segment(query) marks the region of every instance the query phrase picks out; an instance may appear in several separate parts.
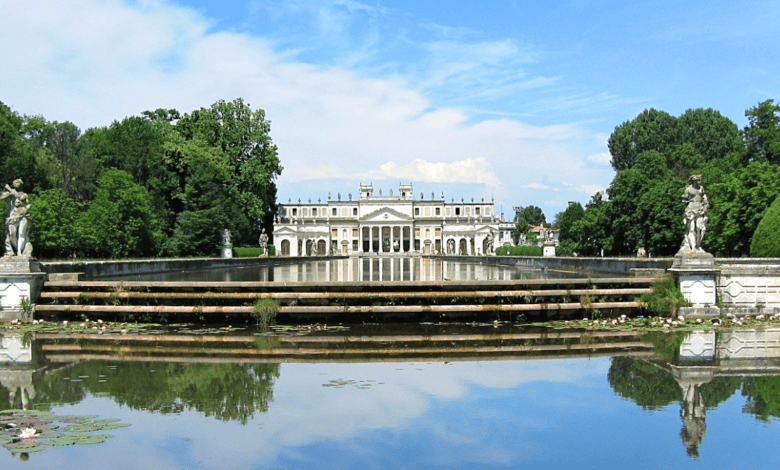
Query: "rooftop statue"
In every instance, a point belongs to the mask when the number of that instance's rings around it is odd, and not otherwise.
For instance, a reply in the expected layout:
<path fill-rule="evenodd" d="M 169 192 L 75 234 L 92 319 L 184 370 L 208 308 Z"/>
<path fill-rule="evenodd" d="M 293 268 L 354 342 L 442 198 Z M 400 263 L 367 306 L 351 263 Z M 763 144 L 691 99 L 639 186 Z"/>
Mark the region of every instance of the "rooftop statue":
<path fill-rule="evenodd" d="M 687 204 L 683 220 L 686 231 L 682 246 L 680 251 L 686 251 L 703 253 L 704 251 L 701 245 L 705 235 L 708 219 L 709 200 L 701 183 L 701 175 L 693 175 L 689 178 L 690 183 L 683 193 L 682 202 Z"/>
<path fill-rule="evenodd" d="M 5 256 L 15 256 L 30 257 L 32 254 L 32 246 L 29 240 L 29 230 L 31 221 L 29 212 L 30 204 L 27 194 L 20 190 L 22 183 L 22 179 L 16 179 L 13 183 L 13 188 L 6 184 L 5 189 L 0 195 L 0 199 L 6 199 L 10 198 L 7 215 L 5 222 L 6 226 Z"/>

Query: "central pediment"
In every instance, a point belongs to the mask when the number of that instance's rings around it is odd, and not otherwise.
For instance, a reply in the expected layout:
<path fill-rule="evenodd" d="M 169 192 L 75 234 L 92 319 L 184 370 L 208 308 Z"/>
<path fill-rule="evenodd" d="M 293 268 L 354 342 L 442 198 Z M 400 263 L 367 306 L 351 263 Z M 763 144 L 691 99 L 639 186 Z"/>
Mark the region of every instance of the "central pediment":
<path fill-rule="evenodd" d="M 414 220 L 409 216 L 390 208 L 382 208 L 372 212 L 360 218 L 360 223 L 382 223 L 405 222 L 411 222 Z"/>

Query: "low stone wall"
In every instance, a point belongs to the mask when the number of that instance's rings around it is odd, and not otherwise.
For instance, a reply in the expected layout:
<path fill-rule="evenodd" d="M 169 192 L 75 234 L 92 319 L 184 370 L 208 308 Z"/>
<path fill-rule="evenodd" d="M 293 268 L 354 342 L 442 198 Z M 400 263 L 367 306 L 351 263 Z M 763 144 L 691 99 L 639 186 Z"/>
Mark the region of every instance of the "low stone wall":
<path fill-rule="evenodd" d="M 717 258 L 714 266 L 719 270 L 717 285 L 717 291 L 723 306 L 740 309 L 760 309 L 764 308 L 776 311 L 780 310 L 780 259 L 774 258 Z"/>
<path fill-rule="evenodd" d="M 494 265 L 525 266 L 558 270 L 581 272 L 585 275 L 589 272 L 594 272 L 602 274 L 613 274 L 617 277 L 632 276 L 635 270 L 651 270 L 656 274 L 660 270 L 664 271 L 672 266 L 672 258 L 629 258 L 573 257 L 553 257 L 495 256 L 472 256 L 470 257 L 443 257 L 455 261 L 471 261 Z"/>
<path fill-rule="evenodd" d="M 188 271 L 262 265 L 271 266 L 288 264 L 311 260 L 317 258 L 277 258 L 208 258 L 186 259 L 134 260 L 67 262 L 45 262 L 41 263 L 42 270 L 49 275 L 64 273 L 80 273 L 79 279 L 84 280 L 112 276 Z"/>

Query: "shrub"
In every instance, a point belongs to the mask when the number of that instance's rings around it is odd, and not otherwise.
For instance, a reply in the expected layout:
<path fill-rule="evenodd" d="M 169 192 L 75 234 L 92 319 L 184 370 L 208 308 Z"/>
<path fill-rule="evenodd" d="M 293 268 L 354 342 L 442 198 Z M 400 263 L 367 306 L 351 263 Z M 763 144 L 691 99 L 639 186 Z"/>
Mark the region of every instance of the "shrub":
<path fill-rule="evenodd" d="M 234 257 L 257 257 L 261 256 L 262 252 L 261 247 L 233 247 Z M 268 245 L 269 258 L 275 256 L 275 250 L 273 245 Z"/>
<path fill-rule="evenodd" d="M 251 313 L 252 317 L 256 319 L 257 323 L 260 328 L 265 328 L 274 323 L 276 316 L 279 311 L 280 307 L 277 302 L 269 298 L 262 298 L 256 302 Z"/>
<path fill-rule="evenodd" d="M 665 315 L 671 316 L 675 314 L 680 306 L 688 304 L 674 278 L 670 276 L 666 276 L 657 280 L 653 285 L 651 293 L 641 295 L 638 300 L 647 304 L 646 309 L 661 317 Z"/>
<path fill-rule="evenodd" d="M 543 256 L 543 248 L 539 246 L 527 246 L 519 245 L 512 247 L 500 247 L 496 249 L 496 254 L 502 256 Z"/>
<path fill-rule="evenodd" d="M 777 233 L 780 233 L 780 198 L 776 198 L 764 214 L 755 231 L 752 238 L 750 248 L 750 255 L 753 257 L 780 257 L 780 238 Z"/>

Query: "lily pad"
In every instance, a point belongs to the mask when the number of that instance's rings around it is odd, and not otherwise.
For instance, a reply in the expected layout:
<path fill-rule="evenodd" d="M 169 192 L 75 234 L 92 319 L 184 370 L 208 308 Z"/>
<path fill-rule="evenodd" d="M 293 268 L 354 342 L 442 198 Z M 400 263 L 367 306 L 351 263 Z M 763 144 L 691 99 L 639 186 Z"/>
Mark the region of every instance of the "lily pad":
<path fill-rule="evenodd" d="M 113 436 L 109 435 L 98 435 L 72 434 L 48 440 L 46 444 L 54 446 L 59 446 L 83 444 L 95 444 L 102 443 L 107 439 Z"/>
<path fill-rule="evenodd" d="M 99 417 L 96 415 L 85 415 L 81 416 L 73 415 L 68 415 L 57 418 L 59 422 L 68 423 L 82 423 L 87 421 Z"/>
<path fill-rule="evenodd" d="M 33 439 L 29 440 L 21 440 L 8 443 L 2 445 L 13 452 L 35 452 L 42 451 L 45 447 Z"/>

